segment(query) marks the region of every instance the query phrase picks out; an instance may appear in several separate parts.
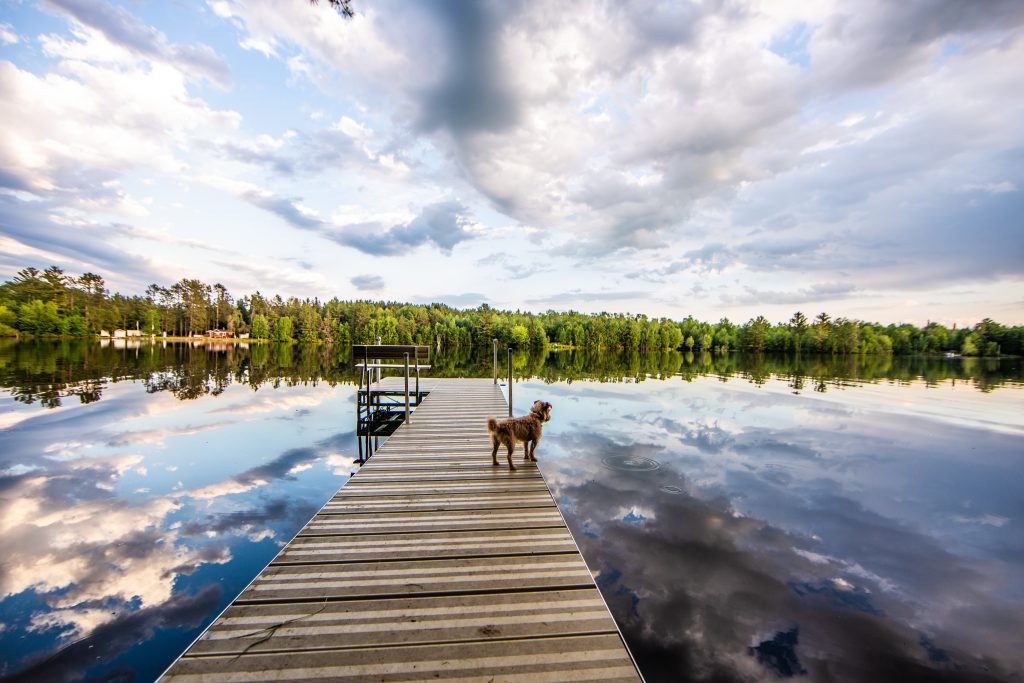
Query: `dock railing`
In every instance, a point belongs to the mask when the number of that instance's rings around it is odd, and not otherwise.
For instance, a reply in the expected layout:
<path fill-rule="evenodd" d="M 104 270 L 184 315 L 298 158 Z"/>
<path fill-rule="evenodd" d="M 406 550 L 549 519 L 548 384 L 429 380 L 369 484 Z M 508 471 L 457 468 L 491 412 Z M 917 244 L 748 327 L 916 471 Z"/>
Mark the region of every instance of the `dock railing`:
<path fill-rule="evenodd" d="M 513 349 L 510 345 L 507 349 L 507 376 L 508 398 L 508 416 L 513 417 L 512 400 L 513 368 Z M 497 338 L 492 338 L 493 356 L 493 381 L 494 385 L 498 385 L 498 349 L 499 343 Z"/>
<path fill-rule="evenodd" d="M 419 404 L 423 395 L 420 389 L 420 372 L 429 368 L 429 345 L 388 345 L 378 344 L 368 345 L 354 344 L 352 348 L 356 368 L 360 370 L 357 397 L 357 437 L 362 437 L 359 442 L 360 450 L 360 461 L 364 460 L 364 443 L 365 447 L 365 457 L 369 457 L 377 438 L 390 435 L 402 421 L 411 421 L 411 408 Z M 400 370 L 404 378 L 404 392 L 380 388 L 381 373 L 388 370 Z M 410 396 L 411 370 L 415 372 L 415 392 Z M 404 401 L 401 405 L 394 401 L 395 395 L 404 396 Z M 392 410 L 399 407 L 404 407 L 403 411 Z"/>
<path fill-rule="evenodd" d="M 508 398 L 508 416 L 513 417 L 512 400 L 513 368 L 513 349 L 510 345 L 507 349 L 507 376 Z M 492 338 L 493 356 L 493 381 L 494 385 L 498 385 L 498 349 L 499 343 L 497 338 Z"/>

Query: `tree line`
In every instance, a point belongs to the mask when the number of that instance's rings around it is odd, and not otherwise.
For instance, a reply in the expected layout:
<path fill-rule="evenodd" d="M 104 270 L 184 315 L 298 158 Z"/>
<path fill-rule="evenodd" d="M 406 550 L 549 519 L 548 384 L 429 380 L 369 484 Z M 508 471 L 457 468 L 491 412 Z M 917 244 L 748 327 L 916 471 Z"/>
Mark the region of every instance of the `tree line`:
<path fill-rule="evenodd" d="M 897 355 L 954 352 L 972 356 L 1021 355 L 1024 350 L 1024 326 L 1005 326 L 987 318 L 969 328 L 947 327 L 933 321 L 922 327 L 909 324 L 880 324 L 841 317 L 834 319 L 824 311 L 811 319 L 798 310 L 790 320 L 774 324 L 761 315 L 739 324 L 724 318 L 713 324 L 689 317 L 679 320 L 615 313 L 590 314 L 550 311 L 541 314 L 497 310 L 485 304 L 461 311 L 442 304 L 417 305 L 384 301 L 350 301 L 268 297 L 258 291 L 235 299 L 222 284 L 185 278 L 167 287 L 151 283 L 142 295 L 110 294 L 102 277 L 92 272 L 73 277 L 54 265 L 42 271 L 29 266 L 0 286 L 0 336 L 87 336 L 114 329 L 139 329 L 143 334 L 188 337 L 217 329 L 266 341 L 334 344 L 373 343 L 378 336 L 386 344 L 426 344 L 438 352 L 489 347 L 492 339 L 520 349 L 540 349 L 550 344 L 585 349 L 643 351 L 679 350 L 686 352 L 723 353 L 730 351 Z"/>

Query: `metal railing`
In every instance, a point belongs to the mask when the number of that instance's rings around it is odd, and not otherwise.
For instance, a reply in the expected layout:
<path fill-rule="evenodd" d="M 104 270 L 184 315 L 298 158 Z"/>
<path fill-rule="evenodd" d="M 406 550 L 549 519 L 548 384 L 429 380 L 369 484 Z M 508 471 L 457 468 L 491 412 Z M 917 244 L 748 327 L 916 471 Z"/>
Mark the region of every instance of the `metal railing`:
<path fill-rule="evenodd" d="M 360 368 L 356 410 L 357 441 L 359 448 L 359 463 L 365 462 L 376 449 L 381 437 L 385 438 L 395 431 L 401 423 L 411 422 L 413 407 L 419 405 L 425 393 L 420 388 L 420 370 L 431 367 L 422 363 L 428 356 L 428 347 L 421 345 L 353 345 L 355 364 Z M 397 370 L 403 374 L 404 389 L 388 389 L 381 386 L 383 369 Z M 415 367 L 415 392 L 411 388 L 412 368 Z"/>
<path fill-rule="evenodd" d="M 508 399 L 509 409 L 508 416 L 512 418 L 513 412 L 512 404 L 513 405 L 512 395 L 513 389 L 513 350 L 511 346 L 507 349 L 507 356 L 508 360 L 507 364 L 508 368 Z"/>
<path fill-rule="evenodd" d="M 508 393 L 509 417 L 513 416 L 512 401 L 513 369 L 513 349 L 510 345 L 507 349 L 507 379 Z M 492 338 L 493 360 L 493 384 L 498 385 L 498 338 Z"/>

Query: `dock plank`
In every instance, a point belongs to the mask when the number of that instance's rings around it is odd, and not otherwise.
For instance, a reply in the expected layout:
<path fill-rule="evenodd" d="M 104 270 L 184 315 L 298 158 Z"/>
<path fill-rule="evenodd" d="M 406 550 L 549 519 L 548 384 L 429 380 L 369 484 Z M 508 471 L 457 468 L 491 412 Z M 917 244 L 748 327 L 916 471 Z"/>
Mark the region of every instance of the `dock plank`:
<path fill-rule="evenodd" d="M 563 528 L 554 527 L 538 529 L 483 531 L 435 531 L 427 533 L 398 533 L 383 535 L 341 536 L 304 536 L 298 538 L 281 552 L 273 564 L 308 562 L 340 562 L 496 555 L 570 553 L 575 550 L 571 535 Z"/>
<path fill-rule="evenodd" d="M 483 590 L 515 590 L 587 585 L 593 580 L 585 565 L 572 552 L 564 555 L 475 559 L 433 559 L 420 561 L 380 562 L 286 566 L 272 564 L 239 596 L 236 602 L 351 598 L 378 595 L 406 595 L 420 593 L 454 593 Z"/>
<path fill-rule="evenodd" d="M 515 451 L 516 472 L 510 472 L 501 452 L 497 468 L 492 463 L 486 417 L 507 415 L 508 405 L 500 389 L 489 380 L 421 380 L 428 394 L 409 420 L 398 429 L 162 677 L 164 681 L 228 682 L 282 680 L 395 681 L 637 681 L 642 679 L 535 463 L 523 461 L 522 446 Z M 398 381 L 388 378 L 381 384 L 394 389 Z"/>
<path fill-rule="evenodd" d="M 182 658 L 164 679 L 176 683 L 240 683 L 252 681 L 307 680 L 327 679 L 332 680 L 416 681 L 439 680 L 475 682 L 491 680 L 560 683 L 566 681 L 637 681 L 636 669 L 615 633 L 550 638 L 493 639 L 462 643 L 334 649 L 322 651 L 288 650 L 279 652 L 189 656 Z"/>
<path fill-rule="evenodd" d="M 338 647 L 339 642 L 350 648 L 436 643 L 468 642 L 483 639 L 570 635 L 581 635 L 605 630 L 606 611 L 602 598 L 591 589 L 570 591 L 529 592 L 435 598 L 417 598 L 295 604 L 232 606 L 209 632 L 209 637 L 196 644 L 193 654 L 221 654 L 268 651 L 331 649 Z"/>
<path fill-rule="evenodd" d="M 400 495 L 384 497 L 366 497 L 348 496 L 344 498 L 335 498 L 324 507 L 320 514 L 336 513 L 341 514 L 380 511 L 392 511 L 430 510 L 437 511 L 480 509 L 500 509 L 547 506 L 552 502 L 545 492 L 503 492 L 488 494 L 473 494 L 466 492 L 447 494 L 404 496 Z"/>

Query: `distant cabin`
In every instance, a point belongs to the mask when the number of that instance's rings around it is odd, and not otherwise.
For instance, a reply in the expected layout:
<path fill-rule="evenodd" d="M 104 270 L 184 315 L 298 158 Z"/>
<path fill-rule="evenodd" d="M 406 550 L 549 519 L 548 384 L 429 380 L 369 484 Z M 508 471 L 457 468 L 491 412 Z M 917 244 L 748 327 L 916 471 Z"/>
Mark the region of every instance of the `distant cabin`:
<path fill-rule="evenodd" d="M 109 331 L 107 330 L 100 330 L 98 335 L 102 338 L 109 338 L 111 335 Z"/>
<path fill-rule="evenodd" d="M 228 330 L 215 329 L 213 330 L 207 330 L 205 336 L 208 338 L 230 338 L 234 336 L 232 332 Z"/>

